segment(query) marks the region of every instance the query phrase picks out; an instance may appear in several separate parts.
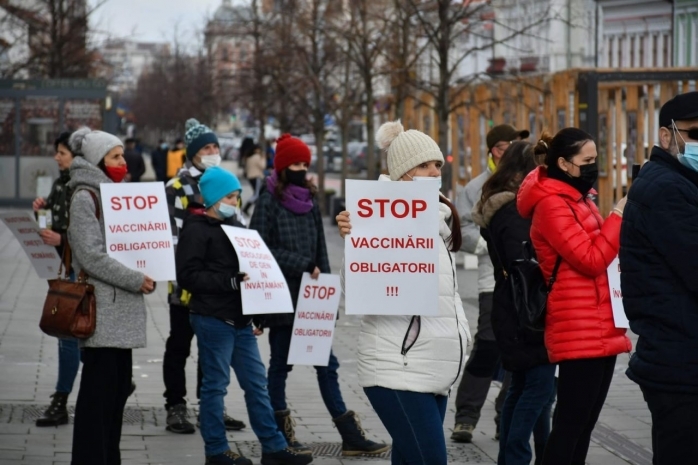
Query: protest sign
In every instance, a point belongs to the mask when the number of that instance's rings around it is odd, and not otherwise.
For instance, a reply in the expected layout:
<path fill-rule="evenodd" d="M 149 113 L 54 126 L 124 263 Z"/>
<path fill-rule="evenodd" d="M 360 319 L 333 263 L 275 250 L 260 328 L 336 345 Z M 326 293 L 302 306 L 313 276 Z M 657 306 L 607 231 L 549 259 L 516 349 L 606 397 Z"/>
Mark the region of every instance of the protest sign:
<path fill-rule="evenodd" d="M 623 304 L 621 286 L 621 281 L 620 277 L 621 273 L 619 258 L 617 256 L 607 269 L 608 279 L 614 320 L 616 328 L 629 328 L 629 322 L 625 313 Z"/>
<path fill-rule="evenodd" d="M 40 230 L 39 224 L 34 219 L 32 213 L 26 212 L 9 212 L 0 214 L 0 218 L 6 225 L 19 242 L 39 277 L 43 279 L 55 279 L 58 275 L 60 267 L 61 258 L 56 250 L 53 246 L 46 245 L 39 234 Z"/>
<path fill-rule="evenodd" d="M 439 236 L 439 215 L 438 182 L 391 182 L 346 180 L 346 207 L 350 214 L 352 232 L 345 239 L 345 302 L 347 314 L 389 315 L 435 315 L 438 311 Z"/>
<path fill-rule="evenodd" d="M 241 272 L 247 273 L 251 279 L 242 283 L 241 291 L 243 310 L 244 315 L 283 313 L 293 313 L 293 306 L 290 292 L 282 272 L 276 261 L 257 231 L 248 229 L 224 225 L 222 227 L 232 244 L 237 254 Z"/>
<path fill-rule="evenodd" d="M 158 181 L 148 183 L 105 183 L 100 185 L 105 230 L 106 246 L 108 255 L 128 267 L 142 272 L 156 281 L 176 280 L 176 273 L 172 230 L 169 217 L 164 185 Z"/>
<path fill-rule="evenodd" d="M 329 358 L 334 334 L 335 323 L 341 295 L 340 279 L 339 275 L 320 274 L 317 280 L 312 279 L 307 272 L 303 274 L 294 322 L 292 336 L 287 363 L 293 365 L 327 366 L 329 362 Z"/>

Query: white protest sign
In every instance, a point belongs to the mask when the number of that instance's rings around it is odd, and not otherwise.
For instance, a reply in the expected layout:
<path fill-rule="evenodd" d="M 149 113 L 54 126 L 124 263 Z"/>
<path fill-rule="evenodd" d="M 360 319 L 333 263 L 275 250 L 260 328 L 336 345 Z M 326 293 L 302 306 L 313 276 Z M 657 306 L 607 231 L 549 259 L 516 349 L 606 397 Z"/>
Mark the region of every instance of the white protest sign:
<path fill-rule="evenodd" d="M 331 350 L 337 313 L 340 301 L 341 287 L 339 275 L 320 274 L 317 280 L 311 279 L 310 274 L 306 272 L 303 276 L 297 305 L 287 363 L 293 365 L 328 366 Z"/>
<path fill-rule="evenodd" d="M 151 182 L 149 183 L 105 183 L 100 185 L 107 251 L 108 255 L 128 267 L 142 272 L 156 281 L 176 280 L 176 271 L 172 233 L 164 186 L 162 182 Z"/>
<path fill-rule="evenodd" d="M 240 267 L 240 271 L 248 274 L 250 279 L 242 283 L 241 294 L 244 315 L 283 313 L 293 313 L 293 306 L 290 292 L 282 272 L 275 259 L 257 231 L 226 225 L 221 226 L 236 250 Z"/>
<path fill-rule="evenodd" d="M 350 213 L 352 232 L 345 239 L 345 305 L 347 314 L 390 315 L 435 315 L 438 311 L 438 302 L 439 220 L 438 182 L 391 182 L 346 180 L 346 208 Z"/>
<path fill-rule="evenodd" d="M 34 219 L 32 213 L 26 212 L 11 212 L 0 214 L 0 218 L 6 225 L 16 238 L 29 259 L 38 276 L 43 279 L 56 279 L 60 268 L 61 258 L 53 246 L 46 245 L 39 234 L 40 228 L 38 224 Z"/>
<path fill-rule="evenodd" d="M 625 313 L 622 300 L 621 281 L 620 277 L 621 273 L 619 258 L 617 256 L 609 266 L 607 271 L 612 308 L 615 325 L 618 328 L 629 328 L 629 322 Z"/>

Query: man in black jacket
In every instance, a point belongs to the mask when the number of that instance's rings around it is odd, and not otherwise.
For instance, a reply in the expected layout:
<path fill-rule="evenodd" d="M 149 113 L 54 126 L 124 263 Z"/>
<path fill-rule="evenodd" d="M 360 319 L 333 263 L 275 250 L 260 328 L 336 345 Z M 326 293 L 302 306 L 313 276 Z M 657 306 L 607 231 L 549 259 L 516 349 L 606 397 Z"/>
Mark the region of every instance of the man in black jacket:
<path fill-rule="evenodd" d="M 623 303 L 632 331 L 639 335 L 635 354 L 631 358 L 627 372 L 628 377 L 640 385 L 652 417 L 653 465 L 685 463 L 698 457 L 698 312 L 698 92 L 690 92 L 676 96 L 661 108 L 659 118 L 659 145 L 653 148 L 649 162 L 641 170 L 629 192 L 622 223 L 620 256 Z"/>

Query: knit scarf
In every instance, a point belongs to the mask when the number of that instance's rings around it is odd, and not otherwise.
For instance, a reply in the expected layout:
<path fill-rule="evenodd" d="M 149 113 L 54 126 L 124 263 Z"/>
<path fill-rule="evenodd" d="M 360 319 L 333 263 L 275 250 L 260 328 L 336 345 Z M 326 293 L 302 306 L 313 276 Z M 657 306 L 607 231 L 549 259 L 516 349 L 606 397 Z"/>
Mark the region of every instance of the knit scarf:
<path fill-rule="evenodd" d="M 67 184 L 70 179 L 70 171 L 67 169 L 61 171 L 58 179 L 54 182 L 50 193 L 46 201 L 47 205 L 51 209 L 52 217 L 52 229 L 57 232 L 67 232 L 69 215 L 70 191 Z"/>
<path fill-rule="evenodd" d="M 312 195 L 309 189 L 291 184 L 290 184 L 282 191 L 282 197 L 280 200 L 281 205 L 295 214 L 304 214 L 310 212 L 313 207 Z M 279 181 L 275 171 L 272 175 L 267 178 L 267 188 L 274 196 L 276 187 Z"/>

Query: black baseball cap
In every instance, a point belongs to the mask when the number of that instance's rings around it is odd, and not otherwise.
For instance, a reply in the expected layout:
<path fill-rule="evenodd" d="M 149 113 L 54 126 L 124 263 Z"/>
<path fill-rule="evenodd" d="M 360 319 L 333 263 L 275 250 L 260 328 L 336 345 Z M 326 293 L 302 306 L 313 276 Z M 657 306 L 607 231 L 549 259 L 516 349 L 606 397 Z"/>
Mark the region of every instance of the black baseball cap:
<path fill-rule="evenodd" d="M 502 141 L 509 142 L 519 139 L 525 139 L 529 137 L 530 133 L 528 130 L 519 130 L 508 124 L 502 124 L 494 127 L 486 134 L 486 142 L 489 151 L 498 143 Z"/>
<path fill-rule="evenodd" d="M 668 101 L 661 107 L 659 115 L 659 127 L 672 128 L 672 120 L 677 121 L 693 119 L 698 117 L 698 91 L 694 91 L 678 95 Z"/>

